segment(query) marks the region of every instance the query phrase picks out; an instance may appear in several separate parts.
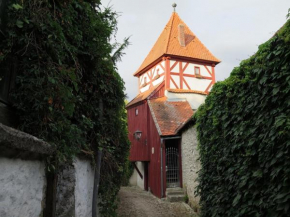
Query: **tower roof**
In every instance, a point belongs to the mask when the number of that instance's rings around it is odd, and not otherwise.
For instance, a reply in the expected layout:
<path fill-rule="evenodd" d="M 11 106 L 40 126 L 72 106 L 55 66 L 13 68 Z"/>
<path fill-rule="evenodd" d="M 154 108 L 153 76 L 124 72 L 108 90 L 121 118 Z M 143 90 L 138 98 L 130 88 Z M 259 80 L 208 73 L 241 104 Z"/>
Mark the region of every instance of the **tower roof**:
<path fill-rule="evenodd" d="M 166 55 L 171 56 L 175 56 L 189 58 L 204 61 L 216 63 L 216 64 L 221 61 L 215 57 L 202 43 L 196 36 L 181 19 L 177 13 L 174 11 L 171 17 L 158 39 L 149 53 L 139 68 L 133 75 L 137 75 L 145 69 L 152 63 L 158 60 L 162 57 Z M 184 38 L 185 46 L 182 46 L 179 42 L 179 38 L 178 36 L 179 32 L 178 28 L 180 24 L 184 26 Z"/>

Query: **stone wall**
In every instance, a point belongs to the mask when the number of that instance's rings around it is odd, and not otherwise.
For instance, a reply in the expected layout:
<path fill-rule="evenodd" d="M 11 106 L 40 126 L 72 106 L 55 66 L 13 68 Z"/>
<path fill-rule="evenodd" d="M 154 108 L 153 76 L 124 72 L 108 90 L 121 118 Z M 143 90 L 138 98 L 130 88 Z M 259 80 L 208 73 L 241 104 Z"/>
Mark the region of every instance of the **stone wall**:
<path fill-rule="evenodd" d="M 199 155 L 198 148 L 197 134 L 196 129 L 195 127 L 190 127 L 189 129 L 185 130 L 182 134 L 182 162 L 183 184 L 183 188 L 189 200 L 189 205 L 197 211 L 199 210 L 199 198 L 194 196 L 194 192 L 197 185 L 198 184 L 196 180 L 198 175 L 197 173 L 200 169 Z"/>
<path fill-rule="evenodd" d="M 92 216 L 92 201 L 94 181 L 94 170 L 89 159 L 76 157 L 73 162 L 65 165 L 61 166 L 59 172 L 57 176 L 56 203 L 56 217 L 66 217 L 68 216 L 81 217 Z"/>
<path fill-rule="evenodd" d="M 45 174 L 45 166 L 44 162 L 40 161 L 31 160 L 11 159 L 3 157 L 0 157 L 0 181 L 1 185 L 0 190 L 0 216 L 3 217 L 22 216 L 33 217 L 37 217 L 42 214 L 43 206 L 45 203 L 46 179 Z"/>
<path fill-rule="evenodd" d="M 92 166 L 90 161 L 87 159 L 76 158 L 74 162 L 75 171 L 76 171 L 75 198 L 75 203 L 76 217 L 84 217 L 91 216 L 92 214 L 92 201 L 94 182 L 94 170 Z"/>
<path fill-rule="evenodd" d="M 37 217 L 42 216 L 46 198 L 46 187 L 47 183 L 46 178 L 44 156 L 52 154 L 54 150 L 50 145 L 32 136 L 0 124 L 0 217 Z"/>
<path fill-rule="evenodd" d="M 0 123 L 0 217 L 37 217 L 41 216 L 56 217 L 86 217 L 92 215 L 92 201 L 94 181 L 94 170 L 90 159 L 85 156 L 76 157 L 72 162 L 60 166 L 56 174 L 52 174 L 46 173 L 46 166 L 45 161 L 46 157 L 54 154 L 55 149 L 45 142 L 25 133 L 6 126 Z"/>

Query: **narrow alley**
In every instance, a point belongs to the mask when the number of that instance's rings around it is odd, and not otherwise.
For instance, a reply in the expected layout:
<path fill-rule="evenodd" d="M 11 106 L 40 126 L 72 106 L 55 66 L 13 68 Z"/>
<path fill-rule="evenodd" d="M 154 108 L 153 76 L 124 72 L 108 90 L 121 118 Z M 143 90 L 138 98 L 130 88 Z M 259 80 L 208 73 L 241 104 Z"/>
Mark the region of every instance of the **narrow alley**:
<path fill-rule="evenodd" d="M 144 191 L 137 187 L 122 187 L 119 193 L 118 198 L 119 202 L 118 211 L 118 216 L 123 217 L 197 217 L 196 213 L 184 202 L 178 203 L 171 203 L 157 198 L 148 192 Z"/>

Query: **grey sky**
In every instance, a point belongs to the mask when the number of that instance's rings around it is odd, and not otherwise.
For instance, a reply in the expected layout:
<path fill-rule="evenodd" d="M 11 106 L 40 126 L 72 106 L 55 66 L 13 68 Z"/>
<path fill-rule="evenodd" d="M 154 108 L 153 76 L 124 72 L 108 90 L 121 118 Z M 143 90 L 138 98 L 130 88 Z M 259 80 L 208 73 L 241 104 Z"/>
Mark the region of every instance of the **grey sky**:
<path fill-rule="evenodd" d="M 229 76 L 233 68 L 239 65 L 240 61 L 249 57 L 257 51 L 259 45 L 269 39 L 286 21 L 286 15 L 290 6 L 290 0 L 194 0 L 102 0 L 103 6 L 112 6 L 115 11 L 119 12 L 117 41 L 121 42 L 126 37 L 131 36 L 130 40 L 131 44 L 125 51 L 126 54 L 118 64 L 119 73 L 125 82 L 127 95 L 130 102 L 138 93 L 137 78 L 133 77 L 133 73 L 137 70 L 153 46 L 171 16 L 173 9 L 171 5 L 175 2 L 177 3 L 176 11 L 181 18 L 211 52 L 222 61 L 216 68 L 216 76 L 217 80 L 223 80 Z"/>

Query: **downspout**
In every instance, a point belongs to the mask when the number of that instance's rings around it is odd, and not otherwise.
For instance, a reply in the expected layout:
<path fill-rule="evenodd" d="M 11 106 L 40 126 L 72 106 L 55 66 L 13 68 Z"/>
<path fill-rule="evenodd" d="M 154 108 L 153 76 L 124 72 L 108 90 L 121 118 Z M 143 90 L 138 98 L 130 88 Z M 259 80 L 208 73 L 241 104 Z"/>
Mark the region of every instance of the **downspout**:
<path fill-rule="evenodd" d="M 161 198 L 163 198 L 164 197 L 163 192 L 164 192 L 163 189 L 164 188 L 163 183 L 163 138 L 161 138 Z"/>
<path fill-rule="evenodd" d="M 94 187 L 93 192 L 92 209 L 92 217 L 97 217 L 98 215 L 98 194 L 100 178 L 101 161 L 102 155 L 102 150 L 98 149 L 97 156 L 97 162 L 94 175 Z M 99 102 L 100 115 L 99 119 L 102 124 L 103 116 L 103 102 L 102 97 Z"/>

